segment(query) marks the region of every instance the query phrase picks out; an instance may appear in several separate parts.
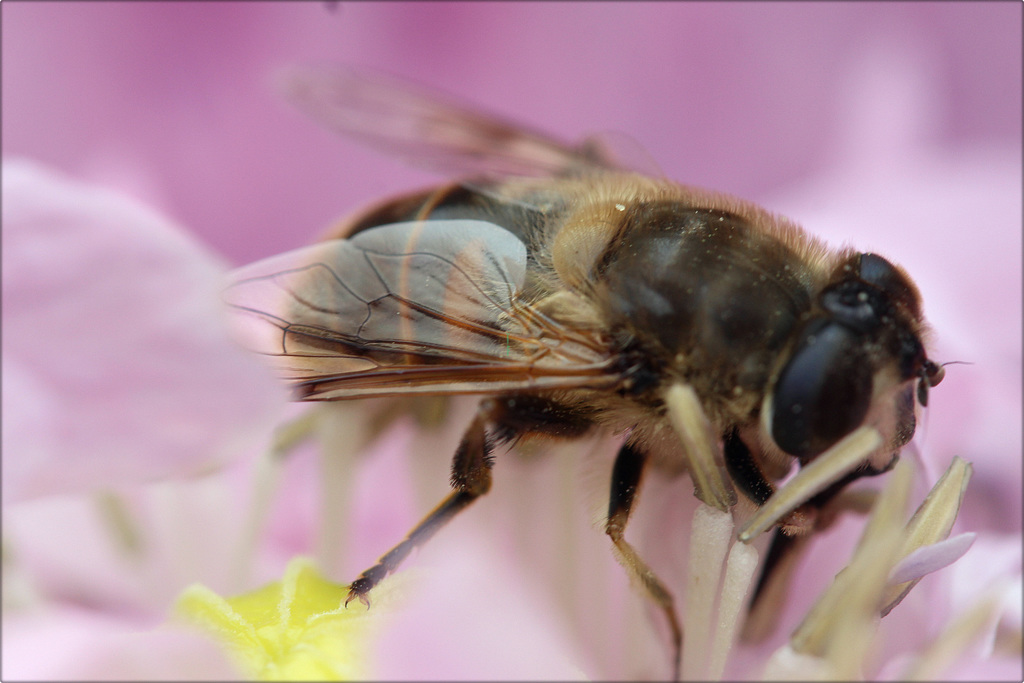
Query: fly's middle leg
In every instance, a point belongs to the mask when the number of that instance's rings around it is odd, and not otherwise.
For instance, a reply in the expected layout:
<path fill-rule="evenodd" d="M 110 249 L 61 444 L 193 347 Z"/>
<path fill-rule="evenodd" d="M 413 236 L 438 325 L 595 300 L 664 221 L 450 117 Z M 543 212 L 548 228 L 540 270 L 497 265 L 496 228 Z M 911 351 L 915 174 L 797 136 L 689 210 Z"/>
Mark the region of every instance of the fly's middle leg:
<path fill-rule="evenodd" d="M 673 665 L 673 679 L 678 681 L 682 648 L 682 631 L 675 607 L 673 596 L 664 584 L 630 544 L 624 540 L 624 532 L 640 483 L 647 455 L 628 443 L 619 450 L 613 469 L 608 516 L 605 531 L 612 541 L 616 556 L 629 574 L 644 590 L 665 615 L 670 627 L 674 650 Z"/>

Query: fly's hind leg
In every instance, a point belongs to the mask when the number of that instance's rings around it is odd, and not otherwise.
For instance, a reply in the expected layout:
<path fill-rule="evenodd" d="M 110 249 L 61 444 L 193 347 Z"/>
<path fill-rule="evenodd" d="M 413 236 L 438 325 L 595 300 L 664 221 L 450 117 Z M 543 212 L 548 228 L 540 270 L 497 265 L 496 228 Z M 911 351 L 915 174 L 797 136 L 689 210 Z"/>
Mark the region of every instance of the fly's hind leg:
<path fill-rule="evenodd" d="M 676 611 L 672 594 L 630 544 L 624 540 L 624 530 L 633 505 L 647 459 L 646 454 L 627 444 L 620 449 L 613 468 L 608 516 L 605 531 L 612 540 L 617 558 L 631 576 L 644 590 L 665 615 L 670 626 L 674 649 L 673 668 L 674 679 L 678 681 L 682 646 L 682 631 Z"/>
<path fill-rule="evenodd" d="M 486 433 L 486 428 L 492 408 L 492 401 L 484 401 L 456 451 L 452 465 L 451 485 L 454 490 L 407 535 L 405 539 L 381 557 L 376 564 L 365 571 L 350 585 L 345 605 L 355 598 L 369 606 L 368 592 L 401 564 L 413 549 L 422 545 L 459 512 L 488 491 L 491 485 L 491 445 Z"/>

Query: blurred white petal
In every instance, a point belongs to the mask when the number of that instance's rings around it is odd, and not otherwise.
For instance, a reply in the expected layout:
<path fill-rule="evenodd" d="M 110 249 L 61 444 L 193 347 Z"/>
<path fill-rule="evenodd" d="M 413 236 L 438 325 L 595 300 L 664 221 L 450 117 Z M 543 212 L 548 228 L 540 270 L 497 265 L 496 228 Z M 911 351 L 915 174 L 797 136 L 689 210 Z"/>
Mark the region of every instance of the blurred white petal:
<path fill-rule="evenodd" d="M 230 680 L 238 674 L 215 644 L 197 634 L 165 627 L 141 631 L 125 621 L 78 607 L 51 607 L 10 616 L 6 611 L 3 622 L 4 678 L 9 680 Z"/>

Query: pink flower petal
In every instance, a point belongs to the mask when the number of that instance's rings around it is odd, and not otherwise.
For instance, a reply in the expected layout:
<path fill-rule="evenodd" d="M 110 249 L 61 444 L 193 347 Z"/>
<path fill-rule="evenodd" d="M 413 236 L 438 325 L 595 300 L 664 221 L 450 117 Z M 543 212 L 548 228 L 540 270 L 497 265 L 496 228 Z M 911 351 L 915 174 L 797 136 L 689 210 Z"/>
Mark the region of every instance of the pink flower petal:
<path fill-rule="evenodd" d="M 263 441 L 282 400 L 277 384 L 258 360 L 235 346 L 226 335 L 219 297 L 223 264 L 176 225 L 126 196 L 63 178 L 27 161 L 3 162 L 3 308 L 3 409 L 6 423 L 3 435 L 4 502 L 205 472 Z"/>

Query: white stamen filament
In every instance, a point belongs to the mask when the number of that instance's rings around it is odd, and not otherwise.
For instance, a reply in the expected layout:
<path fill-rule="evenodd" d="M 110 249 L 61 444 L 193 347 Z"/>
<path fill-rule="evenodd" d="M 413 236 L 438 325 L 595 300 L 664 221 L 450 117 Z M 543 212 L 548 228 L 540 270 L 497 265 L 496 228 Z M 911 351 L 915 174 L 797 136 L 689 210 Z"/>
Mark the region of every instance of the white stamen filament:
<path fill-rule="evenodd" d="M 724 670 L 728 653 L 732 646 L 749 590 L 759 562 L 759 554 L 753 546 L 738 542 L 733 544 L 728 557 L 721 595 L 718 618 L 708 670 L 708 680 L 721 680 Z"/>
<path fill-rule="evenodd" d="M 318 411 L 311 409 L 302 412 L 299 416 L 280 425 L 275 429 L 272 442 L 256 461 L 252 474 L 251 495 L 248 505 L 249 509 L 241 529 L 238 542 L 234 552 L 232 574 L 235 585 L 246 585 L 248 581 L 248 571 L 252 564 L 280 483 L 282 461 L 303 442 L 314 435 Z"/>
<path fill-rule="evenodd" d="M 329 575 L 340 572 L 339 561 L 349 544 L 350 512 L 354 495 L 353 485 L 355 480 L 352 474 L 357 456 L 370 443 L 372 436 L 369 421 L 363 411 L 348 410 L 331 405 L 318 406 L 312 417 L 321 446 L 319 462 L 320 478 L 319 525 L 315 542 L 315 555 L 319 569 Z"/>
<path fill-rule="evenodd" d="M 689 561 L 683 624 L 684 642 L 681 672 L 683 680 L 704 680 L 707 676 L 707 666 L 716 597 L 728 546 L 732 538 L 733 528 L 732 515 L 703 504 L 695 511 L 691 529 Z"/>

